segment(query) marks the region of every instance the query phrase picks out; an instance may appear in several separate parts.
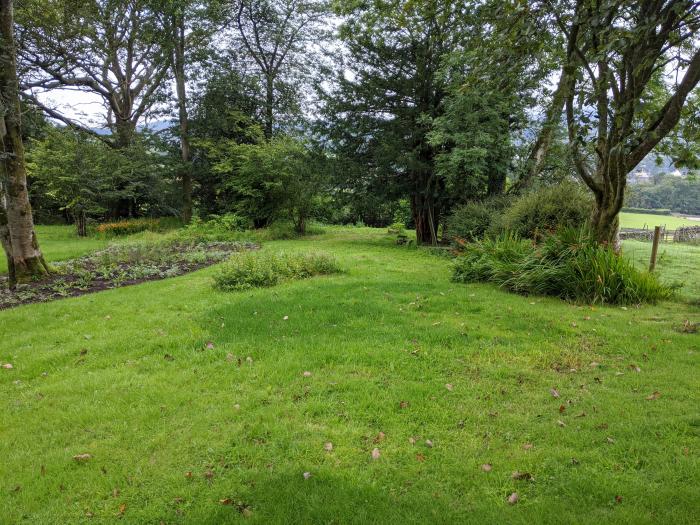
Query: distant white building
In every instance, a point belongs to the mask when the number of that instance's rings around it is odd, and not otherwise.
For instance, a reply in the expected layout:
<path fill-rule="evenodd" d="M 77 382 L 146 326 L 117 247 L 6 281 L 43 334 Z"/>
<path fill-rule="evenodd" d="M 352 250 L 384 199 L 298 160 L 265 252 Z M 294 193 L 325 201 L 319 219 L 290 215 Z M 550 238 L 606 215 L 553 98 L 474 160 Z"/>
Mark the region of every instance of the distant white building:
<path fill-rule="evenodd" d="M 629 183 L 634 184 L 646 184 L 652 182 L 652 175 L 647 171 L 643 169 L 639 169 L 629 174 Z"/>

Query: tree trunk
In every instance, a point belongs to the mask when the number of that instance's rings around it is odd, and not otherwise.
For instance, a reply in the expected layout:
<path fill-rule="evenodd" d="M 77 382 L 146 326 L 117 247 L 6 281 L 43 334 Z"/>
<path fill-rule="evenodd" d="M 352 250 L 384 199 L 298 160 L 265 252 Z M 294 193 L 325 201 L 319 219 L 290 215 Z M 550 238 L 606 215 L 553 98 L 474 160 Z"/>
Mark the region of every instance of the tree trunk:
<path fill-rule="evenodd" d="M 2 176 L 6 179 L 3 183 L 5 190 L 5 209 L 0 220 L 0 234 L 4 250 L 8 256 L 8 268 L 12 269 L 10 275 L 10 286 L 14 287 L 17 282 L 22 282 L 48 275 L 49 271 L 38 245 L 35 233 L 31 207 L 28 196 L 25 161 L 21 130 L 21 114 L 16 66 L 16 53 L 14 39 L 13 0 L 0 0 L 0 107 L 1 112 L 0 136 L 2 140 Z"/>
<path fill-rule="evenodd" d="M 266 113 L 265 122 L 265 136 L 268 141 L 271 140 L 273 134 L 274 112 L 274 78 L 272 74 L 268 74 L 266 80 L 266 98 L 265 109 Z"/>
<path fill-rule="evenodd" d="M 621 252 L 621 245 L 619 235 L 619 212 L 608 209 L 602 203 L 596 203 L 591 222 L 593 232 L 598 242 L 604 245 L 611 246 L 617 254 Z"/>
<path fill-rule="evenodd" d="M 176 42 L 174 48 L 174 74 L 176 81 L 176 89 L 178 102 L 180 137 L 181 160 L 183 164 L 181 172 L 183 197 L 182 208 L 182 219 L 187 224 L 192 220 L 192 191 L 193 185 L 190 158 L 189 124 L 187 108 L 187 101 L 185 67 L 185 38 L 184 17 L 180 17 L 173 17 L 173 26 L 176 33 Z"/>
<path fill-rule="evenodd" d="M 530 152 L 527 164 L 527 170 L 523 177 L 512 187 L 512 192 L 519 192 L 527 188 L 538 175 L 542 172 L 548 153 L 561 120 L 569 85 L 565 66 L 561 72 L 560 80 L 554 93 L 550 105 L 547 110 L 542 128 Z"/>
<path fill-rule="evenodd" d="M 437 226 L 439 223 L 439 215 L 432 200 L 422 195 L 413 195 L 411 198 L 412 212 L 416 229 L 416 239 L 418 244 L 429 245 L 437 245 Z"/>
<path fill-rule="evenodd" d="M 75 223 L 76 227 L 76 232 L 79 237 L 87 237 L 86 215 L 84 210 L 80 209 L 75 211 L 74 216 Z"/>

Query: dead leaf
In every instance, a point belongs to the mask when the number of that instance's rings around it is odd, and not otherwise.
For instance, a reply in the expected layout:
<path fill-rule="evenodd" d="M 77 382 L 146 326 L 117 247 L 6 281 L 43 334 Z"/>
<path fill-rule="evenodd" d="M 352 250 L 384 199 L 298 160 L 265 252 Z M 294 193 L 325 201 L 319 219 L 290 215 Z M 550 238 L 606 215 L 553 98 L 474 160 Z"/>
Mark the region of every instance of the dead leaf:
<path fill-rule="evenodd" d="M 333 444 L 330 442 L 326 442 L 324 445 L 324 450 L 328 452 L 331 452 L 333 449 Z"/>
<path fill-rule="evenodd" d="M 116 498 L 119 496 L 120 492 L 118 488 L 114 488 L 112 494 L 113 497 Z"/>
<path fill-rule="evenodd" d="M 487 472 L 491 472 L 493 467 L 492 466 L 491 464 L 485 463 L 487 464 L 482 464 L 481 467 L 482 471 Z"/>
<path fill-rule="evenodd" d="M 526 443 L 523 445 L 523 449 L 526 450 L 530 450 L 534 448 L 534 445 L 530 443 Z"/>
<path fill-rule="evenodd" d="M 284 316 L 283 319 L 284 320 L 286 321 L 289 320 L 289 316 Z"/>
<path fill-rule="evenodd" d="M 123 503 L 119 505 L 119 514 L 122 515 L 125 513 L 126 508 L 126 504 L 124 503 Z"/>
<path fill-rule="evenodd" d="M 215 348 L 214 342 L 210 341 L 206 343 L 206 348 L 207 350 L 211 350 Z"/>
<path fill-rule="evenodd" d="M 661 393 L 658 391 L 654 391 L 652 394 L 646 397 L 646 400 L 656 400 L 660 398 L 661 397 Z"/>
<path fill-rule="evenodd" d="M 303 373 L 303 377 L 307 377 L 307 378 L 312 376 L 312 373 L 309 371 L 304 371 Z"/>
<path fill-rule="evenodd" d="M 169 354 L 165 354 L 164 357 L 165 360 L 168 361 L 174 361 L 175 358 L 171 355 Z"/>
<path fill-rule="evenodd" d="M 371 456 L 373 460 L 376 460 L 380 458 L 380 451 L 378 448 L 374 448 L 372 451 Z"/>
<path fill-rule="evenodd" d="M 415 445 L 416 441 L 417 441 L 416 438 L 412 437 L 409 437 L 409 443 L 413 445 Z"/>
<path fill-rule="evenodd" d="M 234 502 L 229 498 L 219 499 L 219 503 L 223 505 L 230 505 Z"/>
<path fill-rule="evenodd" d="M 448 384 L 445 385 L 445 388 L 449 391 L 453 391 L 453 385 L 448 383 Z"/>
<path fill-rule="evenodd" d="M 514 505 L 518 502 L 519 498 L 518 494 L 514 492 L 508 497 L 507 501 L 510 505 Z"/>
<path fill-rule="evenodd" d="M 615 442 L 615 440 L 611 437 L 607 437 L 606 440 L 609 444 L 614 444 Z"/>
<path fill-rule="evenodd" d="M 566 426 L 565 422 L 561 421 L 563 420 L 558 420 L 557 423 L 560 427 L 564 427 Z"/>
<path fill-rule="evenodd" d="M 619 495 L 616 495 L 615 498 L 616 503 L 618 504 L 622 503 L 623 498 Z"/>
<path fill-rule="evenodd" d="M 303 478 L 306 480 L 310 479 L 312 476 L 313 475 L 309 472 L 304 472 L 303 474 Z"/>
<path fill-rule="evenodd" d="M 550 391 L 551 395 L 555 398 L 559 398 L 561 396 L 556 388 L 551 388 Z"/>
<path fill-rule="evenodd" d="M 562 413 L 566 410 L 566 406 L 562 404 L 559 408 L 559 412 Z"/>
<path fill-rule="evenodd" d="M 416 456 L 417 461 L 422 462 L 426 461 L 425 460 L 425 458 L 424 454 L 420 453 L 419 452 Z"/>
<path fill-rule="evenodd" d="M 630 368 L 636 372 L 639 373 L 641 372 L 641 368 L 635 364 L 630 364 Z"/>
<path fill-rule="evenodd" d="M 516 471 L 512 473 L 512 479 L 517 480 L 525 480 L 529 481 L 533 479 L 533 477 L 530 473 L 526 472 L 524 472 Z"/>
<path fill-rule="evenodd" d="M 380 431 L 377 435 L 373 440 L 373 443 L 378 443 L 382 442 L 385 438 L 386 437 L 385 433 Z"/>
<path fill-rule="evenodd" d="M 214 475 L 214 474 L 211 470 L 207 470 L 206 472 L 205 470 L 204 477 L 207 479 L 212 479 Z"/>
<path fill-rule="evenodd" d="M 432 448 L 433 446 L 433 442 L 429 439 L 425 441 L 425 443 L 428 448 Z"/>
<path fill-rule="evenodd" d="M 92 457 L 89 453 L 83 453 L 85 454 L 80 454 L 73 456 L 74 461 L 83 462 L 88 461 Z"/>
<path fill-rule="evenodd" d="M 400 406 L 401 409 L 404 409 L 408 407 L 409 405 L 410 404 L 406 401 L 401 401 L 399 406 Z"/>
<path fill-rule="evenodd" d="M 2 365 L 3 370 L 4 369 L 12 369 L 14 368 L 12 364 L 10 363 L 6 363 Z"/>

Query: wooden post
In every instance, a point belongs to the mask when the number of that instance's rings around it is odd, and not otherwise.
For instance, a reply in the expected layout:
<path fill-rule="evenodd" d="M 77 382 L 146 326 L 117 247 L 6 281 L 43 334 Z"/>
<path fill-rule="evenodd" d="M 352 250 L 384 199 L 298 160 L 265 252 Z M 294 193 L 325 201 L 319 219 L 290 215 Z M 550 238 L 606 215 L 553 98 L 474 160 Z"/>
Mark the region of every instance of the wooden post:
<path fill-rule="evenodd" d="M 660 242 L 661 227 L 656 225 L 654 234 L 652 251 L 649 271 L 652 272 L 654 271 L 656 264 L 658 250 L 659 240 Z"/>

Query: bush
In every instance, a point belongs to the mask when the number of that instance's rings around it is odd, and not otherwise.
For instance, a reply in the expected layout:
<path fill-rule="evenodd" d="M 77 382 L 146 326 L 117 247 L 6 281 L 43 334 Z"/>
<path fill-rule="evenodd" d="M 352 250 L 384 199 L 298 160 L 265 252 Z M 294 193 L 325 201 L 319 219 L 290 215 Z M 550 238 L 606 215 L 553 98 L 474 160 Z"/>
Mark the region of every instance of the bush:
<path fill-rule="evenodd" d="M 564 228 L 557 234 L 547 236 L 540 247 L 510 234 L 494 240 L 489 239 L 466 246 L 464 254 L 457 259 L 454 267 L 453 280 L 459 282 L 491 282 L 517 293 L 528 295 L 532 294 L 556 296 L 563 299 L 593 304 L 598 303 L 621 304 L 653 303 L 671 296 L 672 290 L 658 281 L 655 275 L 635 269 L 630 261 L 615 253 L 611 248 L 598 244 L 590 233 L 583 229 Z"/>
<path fill-rule="evenodd" d="M 303 279 L 319 275 L 325 275 L 337 273 L 341 271 L 336 259 L 329 255 L 322 253 L 296 254 L 257 252 L 240 253 L 233 257 L 225 264 L 214 278 L 214 284 L 217 289 L 224 291 L 246 290 L 251 288 L 275 286 L 285 279 Z"/>
<path fill-rule="evenodd" d="M 453 239 L 462 239 L 471 242 L 482 238 L 486 235 L 488 231 L 492 231 L 497 227 L 499 214 L 503 208 L 507 205 L 508 201 L 507 197 L 493 197 L 481 202 L 474 201 L 458 207 L 454 211 L 449 217 L 447 221 L 447 235 Z"/>
<path fill-rule="evenodd" d="M 524 238 L 534 238 L 536 230 L 543 234 L 552 232 L 564 227 L 579 228 L 588 222 L 591 216 L 593 208 L 593 199 L 589 191 L 581 185 L 573 182 L 566 181 L 554 186 L 543 187 L 538 190 L 522 195 L 511 206 L 506 209 L 500 218 L 499 231 L 509 232 Z"/>
<path fill-rule="evenodd" d="M 226 214 L 224 215 L 212 215 L 208 220 L 204 221 L 198 218 L 193 220 L 191 223 L 177 233 L 177 237 L 185 240 L 201 242 L 212 241 L 224 241 L 241 240 L 251 236 L 242 234 L 251 226 L 250 221 L 236 214 Z"/>
<path fill-rule="evenodd" d="M 159 219 L 153 218 L 139 218 L 137 219 L 129 219 L 106 223 L 99 224 L 96 228 L 96 232 L 100 235 L 106 237 L 110 237 L 125 236 L 145 231 L 160 232 L 177 227 L 177 219 L 171 218 L 163 218 Z"/>

